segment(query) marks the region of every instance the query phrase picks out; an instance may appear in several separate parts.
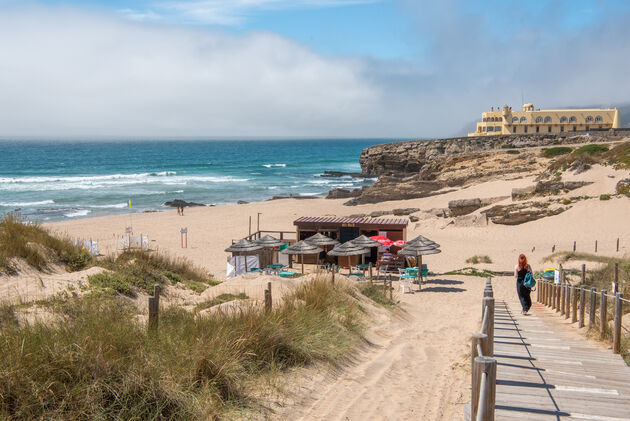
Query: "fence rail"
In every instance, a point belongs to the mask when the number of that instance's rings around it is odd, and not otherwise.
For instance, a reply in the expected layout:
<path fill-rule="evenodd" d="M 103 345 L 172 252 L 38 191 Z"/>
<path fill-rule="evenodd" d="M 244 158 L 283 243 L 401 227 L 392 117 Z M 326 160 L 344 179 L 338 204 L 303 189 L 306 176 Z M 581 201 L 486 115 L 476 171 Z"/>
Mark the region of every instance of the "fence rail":
<path fill-rule="evenodd" d="M 482 319 L 480 333 L 472 334 L 471 353 L 471 362 L 472 366 L 471 375 L 471 401 L 468 421 L 493 421 L 495 412 L 497 361 L 493 358 L 494 352 L 494 314 L 495 306 L 491 278 L 487 278 L 482 304 Z"/>
<path fill-rule="evenodd" d="M 612 335 L 613 352 L 618 355 L 621 351 L 623 304 L 630 301 L 623 298 L 623 293 L 619 292 L 613 295 L 605 289 L 598 292 L 594 287 L 589 289 L 584 285 L 571 285 L 567 282 L 557 284 L 550 281 L 543 280 L 539 282 L 537 301 L 561 313 L 567 318 L 571 317 L 573 323 L 577 321 L 580 328 L 586 326 L 585 315 L 588 307 L 588 329 L 599 328 L 599 336 L 602 340 Z M 610 333 L 610 321 L 614 322 Z M 609 316 L 609 297 L 611 310 Z M 564 281 L 561 275 L 560 282 Z M 568 306 L 571 301 L 573 306 Z M 599 318 L 596 317 L 599 312 Z"/>

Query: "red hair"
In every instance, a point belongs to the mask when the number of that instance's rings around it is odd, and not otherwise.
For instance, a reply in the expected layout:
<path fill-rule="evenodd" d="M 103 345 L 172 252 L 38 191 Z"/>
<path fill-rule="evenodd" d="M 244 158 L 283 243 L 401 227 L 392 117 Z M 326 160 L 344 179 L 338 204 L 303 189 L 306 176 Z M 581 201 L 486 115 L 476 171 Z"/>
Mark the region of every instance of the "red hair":
<path fill-rule="evenodd" d="M 518 265 L 519 269 L 522 269 L 527 268 L 528 264 L 528 262 L 526 257 L 524 254 L 520 254 L 518 258 Z"/>

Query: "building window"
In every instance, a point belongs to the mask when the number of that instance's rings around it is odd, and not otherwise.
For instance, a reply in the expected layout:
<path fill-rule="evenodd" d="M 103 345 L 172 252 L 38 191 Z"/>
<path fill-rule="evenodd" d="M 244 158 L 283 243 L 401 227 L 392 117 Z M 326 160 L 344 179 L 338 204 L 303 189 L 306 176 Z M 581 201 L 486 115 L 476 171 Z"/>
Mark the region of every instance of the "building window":
<path fill-rule="evenodd" d="M 528 127 L 526 126 L 524 126 L 524 133 L 527 133 L 528 131 Z"/>
<path fill-rule="evenodd" d="M 574 124 L 573 129 L 574 133 L 576 131 L 576 127 Z"/>
<path fill-rule="evenodd" d="M 567 118 L 566 116 L 562 116 L 560 119 L 560 122 L 563 123 L 567 122 Z"/>
<path fill-rule="evenodd" d="M 516 133 L 517 129 L 517 126 L 513 126 L 513 133 Z"/>
<path fill-rule="evenodd" d="M 602 130 L 603 128 L 603 127 L 601 124 L 599 127 L 599 130 Z"/>
<path fill-rule="evenodd" d="M 520 121 L 521 123 L 525 123 L 526 121 L 526 117 L 521 117 Z"/>
<path fill-rule="evenodd" d="M 551 133 L 552 129 L 552 127 L 550 126 L 548 126 L 548 133 Z"/>
<path fill-rule="evenodd" d="M 535 121 L 537 122 L 535 123 L 541 123 L 543 121 L 542 117 L 537 117 Z"/>
<path fill-rule="evenodd" d="M 494 127 L 492 126 L 488 126 L 487 129 L 488 132 L 490 132 L 494 131 Z"/>
<path fill-rule="evenodd" d="M 564 132 L 564 126 L 561 126 L 560 128 L 560 132 Z"/>
<path fill-rule="evenodd" d="M 544 119 L 545 124 L 546 123 L 550 123 L 551 122 L 551 118 L 550 116 L 546 116 Z"/>
<path fill-rule="evenodd" d="M 571 122 L 576 122 L 577 120 L 575 116 L 571 116 L 569 120 Z"/>
<path fill-rule="evenodd" d="M 501 117 L 497 117 L 496 120 L 498 122 L 502 122 L 503 120 L 503 118 Z"/>
<path fill-rule="evenodd" d="M 593 117 L 591 116 L 587 116 L 586 119 L 587 124 L 588 122 L 592 122 L 593 121 Z"/>
<path fill-rule="evenodd" d="M 586 131 L 589 131 L 590 129 L 589 125 L 586 125 L 585 128 Z"/>
<path fill-rule="evenodd" d="M 502 128 L 501 126 L 497 126 L 496 128 L 495 126 L 495 132 L 502 132 Z"/>
<path fill-rule="evenodd" d="M 538 126 L 536 126 L 536 133 L 539 133 L 540 129 L 539 131 L 540 127 Z"/>
<path fill-rule="evenodd" d="M 596 116 L 595 119 L 596 122 L 602 122 L 603 120 L 604 119 L 600 116 Z"/>
<path fill-rule="evenodd" d="M 513 117 L 512 121 L 513 123 L 517 123 L 519 120 L 519 118 L 517 117 Z"/>

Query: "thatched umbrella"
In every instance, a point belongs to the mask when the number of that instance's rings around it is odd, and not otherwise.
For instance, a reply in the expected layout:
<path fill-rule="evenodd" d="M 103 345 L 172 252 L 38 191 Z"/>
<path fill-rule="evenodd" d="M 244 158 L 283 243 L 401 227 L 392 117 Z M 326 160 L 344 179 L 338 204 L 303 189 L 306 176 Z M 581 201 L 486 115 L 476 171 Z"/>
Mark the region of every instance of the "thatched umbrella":
<path fill-rule="evenodd" d="M 310 244 L 304 241 L 300 241 L 295 243 L 289 247 L 281 251 L 281 253 L 289 255 L 289 260 L 291 259 L 291 255 L 299 255 L 318 254 L 324 250 L 312 244 Z M 302 273 L 304 273 L 304 267 L 303 256 L 301 259 Z"/>
<path fill-rule="evenodd" d="M 438 248 L 440 247 L 440 245 L 425 237 L 421 235 L 407 242 L 406 245 L 408 245 L 414 243 L 420 243 L 424 245 L 431 246 Z"/>
<path fill-rule="evenodd" d="M 366 254 L 370 252 L 368 248 L 362 247 L 355 244 L 351 241 L 348 241 L 328 252 L 329 257 L 330 256 L 345 257 L 358 255 L 362 255 Z"/>
<path fill-rule="evenodd" d="M 441 252 L 438 245 L 430 240 L 426 241 L 417 238 L 407 243 L 402 249 L 398 251 L 398 254 L 417 257 L 417 264 L 418 274 L 421 274 L 422 266 L 422 256 L 425 255 L 436 254 Z"/>
<path fill-rule="evenodd" d="M 368 236 L 362 235 L 350 241 L 352 242 L 352 243 L 360 247 L 369 248 L 382 246 L 380 242 L 367 237 Z M 362 257 L 362 262 L 364 265 L 365 261 L 365 254 L 363 254 Z"/>
<path fill-rule="evenodd" d="M 326 236 L 320 233 L 317 233 L 305 239 L 304 241 L 310 244 L 316 245 L 319 246 L 327 246 L 334 245 L 339 243 L 340 242 L 336 240 Z"/>
<path fill-rule="evenodd" d="M 254 240 L 254 243 L 258 244 L 264 247 L 267 251 L 269 262 L 273 263 L 272 253 L 273 254 L 272 249 L 286 244 L 286 243 L 270 235 L 266 235 L 261 238 Z"/>
<path fill-rule="evenodd" d="M 243 239 L 233 244 L 229 247 L 225 249 L 226 252 L 239 253 L 239 255 L 246 256 L 252 254 L 251 252 L 259 250 L 263 248 L 263 246 L 249 241 L 245 239 Z M 247 272 L 247 261 L 245 256 L 245 272 Z"/>

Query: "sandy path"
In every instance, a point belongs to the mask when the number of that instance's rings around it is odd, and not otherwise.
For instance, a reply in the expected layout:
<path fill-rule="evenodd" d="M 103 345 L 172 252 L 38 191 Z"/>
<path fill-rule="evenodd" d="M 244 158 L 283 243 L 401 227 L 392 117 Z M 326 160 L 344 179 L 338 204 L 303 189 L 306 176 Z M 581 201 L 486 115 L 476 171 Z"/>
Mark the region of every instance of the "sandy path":
<path fill-rule="evenodd" d="M 338 373 L 317 377 L 308 377 L 308 383 L 303 383 L 283 410 L 277 412 L 273 419 L 310 420 L 347 420 L 354 421 L 383 420 L 443 420 L 462 419 L 464 403 L 469 402 L 469 339 L 471 334 L 479 328 L 481 300 L 485 279 L 461 276 L 431 278 L 420 293 L 399 295 L 405 314 L 401 315 L 389 312 L 380 313 L 372 320 L 373 324 L 367 336 L 372 345 L 358 353 L 353 364 Z M 512 278 L 497 278 L 494 282 L 495 288 L 502 297 L 516 298 Z"/>

